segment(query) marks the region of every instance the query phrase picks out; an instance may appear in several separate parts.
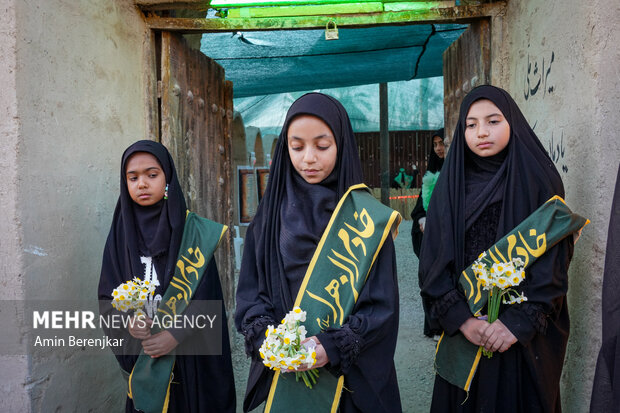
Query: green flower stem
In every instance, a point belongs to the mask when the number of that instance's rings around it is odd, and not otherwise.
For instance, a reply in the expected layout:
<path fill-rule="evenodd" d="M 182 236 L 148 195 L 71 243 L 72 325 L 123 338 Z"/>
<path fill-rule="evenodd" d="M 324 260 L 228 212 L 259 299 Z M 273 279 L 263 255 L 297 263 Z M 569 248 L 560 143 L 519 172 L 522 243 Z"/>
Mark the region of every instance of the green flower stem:
<path fill-rule="evenodd" d="M 313 384 L 316 384 L 316 379 L 314 373 L 314 369 L 309 371 L 310 372 L 309 376 Z M 319 374 L 317 373 L 316 373 L 317 375 Z"/>
<path fill-rule="evenodd" d="M 301 376 L 306 386 L 312 389 L 312 385 L 308 379 L 308 376 L 305 371 L 301 371 L 303 372 L 296 372 L 297 379 L 300 375 Z"/>
<path fill-rule="evenodd" d="M 501 298 L 503 294 L 499 287 L 493 287 L 489 296 L 488 305 L 488 322 L 492 323 L 498 319 L 499 307 L 501 303 Z M 491 358 L 493 356 L 493 352 L 483 349 L 483 353 L 487 358 Z"/>
<path fill-rule="evenodd" d="M 319 373 L 317 369 L 313 369 L 299 372 L 295 372 L 296 380 L 298 382 L 300 377 L 304 382 L 307 387 L 311 389 L 313 388 L 313 385 L 316 385 L 318 376 L 319 376 Z"/>
<path fill-rule="evenodd" d="M 515 290 L 511 289 L 502 290 L 498 287 L 493 287 L 490 294 L 488 302 L 488 322 L 492 323 L 498 319 L 499 310 L 502 302 L 502 297 L 506 294 L 510 295 L 509 293 Z M 493 357 L 493 352 L 485 350 L 483 350 L 483 354 L 489 358 Z"/>

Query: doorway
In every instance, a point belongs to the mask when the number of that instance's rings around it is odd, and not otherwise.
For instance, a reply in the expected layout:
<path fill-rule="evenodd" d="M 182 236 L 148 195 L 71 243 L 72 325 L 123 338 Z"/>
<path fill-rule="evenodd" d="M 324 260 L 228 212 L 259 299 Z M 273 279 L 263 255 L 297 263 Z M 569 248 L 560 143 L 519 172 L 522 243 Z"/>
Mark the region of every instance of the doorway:
<path fill-rule="evenodd" d="M 210 57 L 197 51 L 182 35 L 188 32 L 188 22 L 169 18 L 166 27 L 159 17 L 150 16 L 150 54 L 147 59 L 152 75 L 147 77 L 147 89 L 158 97 L 149 101 L 149 128 L 156 137 L 169 147 L 179 166 L 179 172 L 192 209 L 204 216 L 232 226 L 234 222 L 233 211 L 237 204 L 233 191 L 232 148 L 231 141 L 235 85 L 225 80 L 220 62 L 228 58 L 222 53 Z M 396 357 L 404 411 L 419 411 L 429 404 L 434 374 L 432 359 L 435 343 L 422 335 L 423 316 L 417 283 L 417 261 L 413 255 L 407 229 L 402 228 L 396 247 L 401 253 L 397 257 L 401 299 L 401 324 Z M 439 64 L 443 79 L 444 124 L 447 136 L 451 136 L 457 118 L 460 100 L 472 87 L 490 82 L 491 20 L 488 14 L 458 22 L 467 25 L 468 29 L 446 48 Z M 220 247 L 217 258 L 230 322 L 233 308 L 235 283 L 232 234 L 228 234 Z M 258 48 L 267 48 L 265 36 L 253 36 L 241 28 L 225 34 L 241 44 L 253 43 Z M 242 400 L 248 367 L 242 363 L 243 357 L 236 357 L 238 401 Z M 390 60 L 390 52 L 395 56 L 406 55 L 403 47 L 374 51 L 378 63 Z M 431 20 L 403 26 L 379 26 L 397 28 L 402 31 L 411 26 L 435 26 L 445 24 L 445 20 Z M 231 333 L 233 347 L 243 353 L 243 344 L 237 334 Z M 380 33 L 378 25 L 361 25 L 349 30 L 365 30 Z M 429 32 L 440 32 L 435 28 L 426 30 L 421 47 L 428 46 Z M 253 82 L 264 87 L 256 77 L 248 76 L 250 91 Z M 280 81 L 281 91 L 291 90 L 291 85 Z M 421 59 L 417 59 L 413 72 L 419 71 Z M 209 30 L 204 30 L 190 30 L 193 34 Z M 323 62 L 320 67 L 330 66 L 330 62 Z M 330 59 L 315 56 L 307 59 Z M 283 56 L 271 56 L 275 60 Z"/>

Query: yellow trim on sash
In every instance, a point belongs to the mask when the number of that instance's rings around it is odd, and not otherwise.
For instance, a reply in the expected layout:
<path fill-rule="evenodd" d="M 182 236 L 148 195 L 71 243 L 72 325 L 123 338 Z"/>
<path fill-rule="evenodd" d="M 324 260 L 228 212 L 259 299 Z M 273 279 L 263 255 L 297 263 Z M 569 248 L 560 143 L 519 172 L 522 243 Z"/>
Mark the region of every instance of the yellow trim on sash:
<path fill-rule="evenodd" d="M 342 393 L 342 389 L 344 385 L 344 376 L 340 376 L 338 381 L 335 398 L 334 399 L 331 410 L 331 413 L 336 413 L 338 409 L 339 405 L 340 398 Z"/>
<path fill-rule="evenodd" d="M 163 407 L 162 413 L 166 413 L 169 407 L 170 391 L 170 387 L 172 382 L 174 365 L 177 364 L 175 360 L 170 374 L 168 387 L 166 392 L 166 396 Z M 219 246 L 225 234 L 228 229 L 228 226 L 223 224 L 219 224 L 222 225 L 222 230 L 219 237 L 218 242 L 213 251 L 213 255 L 215 252 Z M 133 374 L 135 368 L 135 364 L 128 378 L 128 391 L 127 396 L 133 400 L 133 396 L 131 387 L 131 383 Z M 185 217 L 186 221 L 191 211 L 188 209 L 186 209 L 186 215 Z M 182 290 L 184 289 L 174 286 Z"/>
<path fill-rule="evenodd" d="M 567 206 L 568 206 L 563 198 L 557 195 L 556 195 L 552 197 L 547 201 L 544 203 L 546 203 L 550 202 L 554 200 L 558 200 Z M 586 222 L 585 223 L 578 232 L 586 226 L 592 222 L 590 220 L 586 218 Z"/>
<path fill-rule="evenodd" d="M 128 383 L 128 391 L 127 396 L 131 399 L 133 400 L 133 398 L 131 386 L 131 382 L 133 373 L 135 367 L 135 363 L 129 376 Z"/>
<path fill-rule="evenodd" d="M 438 340 L 435 351 L 435 356 L 436 356 L 440 345 L 444 337 L 445 333 L 446 332 L 442 332 L 442 333 L 439 340 Z"/>
<path fill-rule="evenodd" d="M 222 240 L 224 236 L 224 235 L 228 229 L 228 226 L 223 224 L 220 225 L 223 225 L 222 231 L 219 238 L 218 243 L 215 248 L 217 250 L 218 247 Z M 215 254 L 215 249 L 214 251 Z"/>
<path fill-rule="evenodd" d="M 397 211 L 393 211 L 385 227 L 384 232 L 377 248 L 374 255 L 367 274 L 366 273 L 365 283 L 373 267 L 375 261 L 388 235 L 391 231 L 391 227 L 396 219 L 402 219 L 400 215 Z"/>
<path fill-rule="evenodd" d="M 167 413 L 169 405 L 170 393 L 170 387 L 172 382 L 173 374 L 174 367 L 176 363 L 176 361 L 174 361 L 169 380 L 169 384 L 167 389 L 166 396 L 163 407 L 162 412 L 163 413 Z"/>
<path fill-rule="evenodd" d="M 215 252 L 219 246 L 220 243 L 224 235 L 228 229 L 228 226 L 224 224 L 219 224 L 223 226 L 222 231 L 219 238 L 218 243 L 215 248 L 214 250 L 214 254 Z M 188 216 L 191 211 L 188 208 L 186 211 L 186 218 L 185 216 L 186 220 Z M 214 221 L 212 222 L 217 222 L 215 221 Z"/>
<path fill-rule="evenodd" d="M 482 347 L 479 347 L 476 356 L 466 382 L 464 391 L 468 392 L 472 381 L 478 366 L 482 353 Z"/>
<path fill-rule="evenodd" d="M 311 276 L 319 256 L 326 241 L 327 237 L 340 210 L 350 192 L 357 189 L 369 189 L 365 184 L 357 184 L 348 188 L 348 189 L 339 201 L 331 216 L 327 226 L 323 233 L 311 260 L 296 298 L 294 306 L 299 306 L 306 291 L 307 285 Z M 401 216 L 397 211 L 393 211 L 385 227 L 382 237 L 373 257 L 369 270 L 366 276 L 367 278 L 382 247 L 396 220 L 398 219 L 400 224 Z M 276 371 L 273 378 L 265 408 L 265 412 L 269 413 L 271 409 L 280 372 Z M 331 411 L 334 413 L 337 411 L 344 383 L 344 376 L 339 376 L 338 383 Z M 396 230 L 394 237 L 399 233 Z"/>
<path fill-rule="evenodd" d="M 356 189 L 367 188 L 367 186 L 363 184 L 358 184 L 350 187 L 341 198 L 338 203 L 331 216 L 327 226 L 323 233 L 311 260 L 296 298 L 294 306 L 299 306 L 304 295 L 311 275 L 327 238 L 327 236 L 345 200 L 351 191 Z M 276 371 L 273 378 L 264 412 L 270 412 L 280 372 Z M 335 397 L 339 400 L 339 397 Z"/>
<path fill-rule="evenodd" d="M 270 389 L 267 401 L 265 408 L 265 412 L 270 412 L 276 388 L 280 373 L 280 370 L 277 370 L 274 375 Z"/>
<path fill-rule="evenodd" d="M 351 191 L 356 189 L 369 188 L 364 184 L 357 184 L 350 187 L 341 198 L 338 203 L 331 216 L 327 226 L 322 235 L 308 268 L 295 301 L 294 306 L 299 306 L 305 292 L 309 280 L 324 244 L 326 242 L 327 236 L 345 200 Z"/>

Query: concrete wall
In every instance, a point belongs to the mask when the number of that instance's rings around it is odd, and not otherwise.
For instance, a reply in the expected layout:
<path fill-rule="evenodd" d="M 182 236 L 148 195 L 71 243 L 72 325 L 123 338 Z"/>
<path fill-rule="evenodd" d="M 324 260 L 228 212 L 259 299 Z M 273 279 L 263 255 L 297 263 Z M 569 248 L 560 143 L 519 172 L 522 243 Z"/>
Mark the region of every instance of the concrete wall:
<path fill-rule="evenodd" d="M 10 14 L 0 13 L 3 29 L 7 20 L 0 43 L 3 66 L 11 65 L 8 76 L 2 71 L 1 103 L 3 124 L 0 134 L 3 149 L 0 155 L 0 170 L 3 180 L 0 201 L 3 213 L 1 250 L 2 274 L 10 278 L 8 289 L 28 300 L 43 299 L 60 300 L 76 297 L 95 299 L 104 244 L 118 195 L 120 157 L 124 148 L 132 142 L 145 136 L 145 112 L 142 67 L 142 46 L 145 29 L 143 21 L 130 0 L 99 1 L 91 0 L 61 0 L 27 1 L 3 1 Z M 124 384 L 111 353 L 104 356 L 86 356 L 68 350 L 64 351 L 46 351 L 23 358 L 18 372 L 0 369 L 4 410 L 5 389 L 11 388 L 16 394 L 9 399 L 16 408 L 7 411 L 121 411 L 124 404 Z M 28 392 L 29 401 L 24 401 L 23 392 Z M 4 197 L 6 185 L 11 195 Z M 3 277 L 2 290 L 7 285 Z"/>
<path fill-rule="evenodd" d="M 562 380 L 563 406 L 565 412 L 588 412 L 593 377 L 601 337 L 601 291 L 605 249 L 611 202 L 620 156 L 620 111 L 620 4 L 615 0 L 584 1 L 580 0 L 554 1 L 530 0 L 510 0 L 501 26 L 493 27 L 495 39 L 493 50 L 493 82 L 510 92 L 552 157 L 564 181 L 567 201 L 573 210 L 589 218 L 592 222 L 585 230 L 576 247 L 569 274 L 569 304 L 571 320 L 571 332 Z"/>
<path fill-rule="evenodd" d="M 21 253 L 21 230 L 17 214 L 18 208 L 16 190 L 18 179 L 17 160 L 20 123 L 17 111 L 16 76 L 16 65 L 17 33 L 15 21 L 15 8 L 14 1 L 5 0 L 0 7 L 0 46 L 0 96 L 0 177 L 0 212 L 0 234 L 3 234 L 0 244 L 0 300 L 19 300 L 23 298 L 23 280 L 22 273 L 23 263 Z M 26 356 L 0 356 L 0 399 L 2 403 L 1 409 L 8 411 L 29 411 L 29 401 L 25 383 L 28 376 L 28 361 Z M 2 334 L 8 334 L 5 330 Z"/>

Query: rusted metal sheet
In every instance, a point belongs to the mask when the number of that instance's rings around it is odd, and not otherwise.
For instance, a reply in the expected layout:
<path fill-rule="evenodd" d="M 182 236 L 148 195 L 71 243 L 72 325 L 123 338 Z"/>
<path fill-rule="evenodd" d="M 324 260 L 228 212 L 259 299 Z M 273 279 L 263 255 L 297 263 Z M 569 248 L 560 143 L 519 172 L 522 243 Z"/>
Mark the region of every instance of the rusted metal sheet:
<path fill-rule="evenodd" d="M 328 21 L 335 21 L 340 28 L 346 27 L 350 28 L 381 25 L 403 24 L 456 23 L 468 23 L 484 17 L 491 17 L 502 13 L 505 7 L 505 2 L 496 2 L 477 5 L 469 5 L 449 7 L 442 7 L 420 10 L 410 10 L 389 12 L 336 15 L 254 18 L 215 18 L 211 19 L 162 17 L 152 13 L 145 18 L 148 27 L 152 29 L 187 32 L 208 32 L 254 30 L 324 29 Z"/>
<path fill-rule="evenodd" d="M 161 71 L 161 141 L 170 150 L 176 165 L 180 181 L 186 195 L 189 209 L 207 218 L 232 227 L 232 198 L 231 153 L 232 84 L 225 81 L 223 68 L 197 50 L 189 48 L 183 38 L 177 33 L 163 32 L 162 36 Z M 224 237 L 216 254 L 217 263 L 228 310 L 233 306 L 234 275 L 232 238 L 230 230 Z"/>
<path fill-rule="evenodd" d="M 390 185 L 402 166 L 407 174 L 412 175 L 414 163 L 419 172 L 415 178 L 415 187 L 421 187 L 421 176 L 425 173 L 428 154 L 432 145 L 432 131 L 390 131 L 389 135 L 390 159 Z M 380 147 L 380 132 L 375 132 L 355 133 L 358 146 L 365 182 L 369 186 L 375 188 L 381 188 Z"/>
<path fill-rule="evenodd" d="M 491 59 L 490 51 L 491 37 L 489 20 L 481 19 L 471 24 L 469 28 L 445 51 L 443 56 L 444 92 L 444 112 L 445 132 L 449 142 L 452 140 L 454 129 L 458 120 L 461 101 L 468 92 L 476 86 L 490 83 Z"/>

